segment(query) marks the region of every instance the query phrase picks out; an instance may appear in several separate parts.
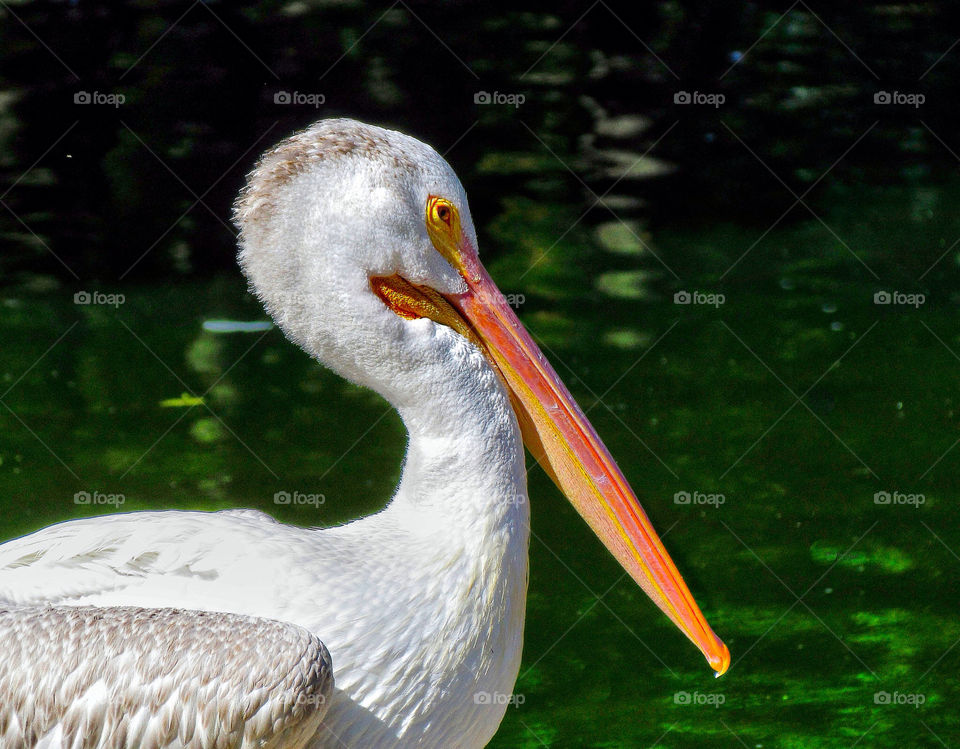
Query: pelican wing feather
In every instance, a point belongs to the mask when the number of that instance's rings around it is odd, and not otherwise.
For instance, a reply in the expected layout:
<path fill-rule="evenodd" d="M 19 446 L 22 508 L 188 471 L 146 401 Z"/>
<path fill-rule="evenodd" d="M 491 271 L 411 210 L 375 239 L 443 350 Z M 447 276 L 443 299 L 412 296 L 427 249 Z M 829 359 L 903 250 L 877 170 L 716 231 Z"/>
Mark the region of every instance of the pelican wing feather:
<path fill-rule="evenodd" d="M 234 569 L 238 578 L 257 568 L 274 550 L 298 535 L 298 530 L 282 526 L 264 513 L 247 510 L 240 512 L 137 512 L 75 520 L 50 526 L 29 535 L 0 544 L 0 606 L 13 607 L 46 604 L 146 605 L 236 611 L 235 607 L 217 604 L 205 589 L 223 581 L 224 570 Z M 164 580 L 170 595 L 139 595 L 138 590 Z"/>
<path fill-rule="evenodd" d="M 0 610 L 0 746 L 46 749 L 119 749 L 127 747 L 195 749 L 300 748 L 318 731 L 333 690 L 332 659 L 321 641 L 307 630 L 290 623 L 227 613 L 166 608 L 34 606 Z"/>

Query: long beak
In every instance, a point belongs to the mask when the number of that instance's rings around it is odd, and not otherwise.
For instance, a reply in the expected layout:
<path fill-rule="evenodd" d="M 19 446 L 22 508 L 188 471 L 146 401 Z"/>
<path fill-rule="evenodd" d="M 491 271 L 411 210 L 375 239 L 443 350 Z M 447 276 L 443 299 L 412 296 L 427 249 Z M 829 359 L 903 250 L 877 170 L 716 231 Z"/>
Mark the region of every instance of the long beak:
<path fill-rule="evenodd" d="M 372 289 L 399 315 L 410 318 L 427 317 L 450 326 L 481 347 L 500 372 L 507 385 L 526 446 L 620 564 L 663 611 L 701 651 L 719 677 L 730 665 L 729 649 L 712 630 L 623 475 L 590 423 L 472 251 L 458 252 L 461 270 L 468 287 L 467 293 L 443 297 L 431 289 L 413 285 L 398 276 L 371 278 Z"/>

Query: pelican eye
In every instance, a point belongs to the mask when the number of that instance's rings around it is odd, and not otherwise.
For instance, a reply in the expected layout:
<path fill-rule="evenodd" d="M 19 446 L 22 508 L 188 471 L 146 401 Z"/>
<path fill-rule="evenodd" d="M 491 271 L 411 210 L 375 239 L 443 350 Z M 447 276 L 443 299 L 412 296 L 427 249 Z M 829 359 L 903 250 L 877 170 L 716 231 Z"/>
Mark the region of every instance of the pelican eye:
<path fill-rule="evenodd" d="M 427 199 L 425 221 L 428 235 L 435 249 L 460 272 L 464 274 L 463 261 L 461 254 L 461 246 L 463 239 L 458 209 L 449 199 L 432 195 Z"/>
<path fill-rule="evenodd" d="M 454 233 L 459 227 L 459 216 L 456 207 L 447 199 L 436 196 L 429 196 L 427 203 L 426 220 L 428 231 Z"/>

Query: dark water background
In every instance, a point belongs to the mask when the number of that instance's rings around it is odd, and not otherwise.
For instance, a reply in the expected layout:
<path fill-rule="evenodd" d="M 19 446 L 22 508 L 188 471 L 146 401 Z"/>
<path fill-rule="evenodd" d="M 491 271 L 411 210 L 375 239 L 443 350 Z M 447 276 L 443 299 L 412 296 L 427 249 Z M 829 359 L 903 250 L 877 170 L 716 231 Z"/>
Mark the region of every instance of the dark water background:
<path fill-rule="evenodd" d="M 123 509 L 256 507 L 303 526 L 340 522 L 382 507 L 397 479 L 405 439 L 401 423 L 380 399 L 323 371 L 274 330 L 225 334 L 203 327 L 212 320 L 266 320 L 236 271 L 229 205 L 259 151 L 320 116 L 350 116 L 404 129 L 444 151 L 467 187 L 484 257 L 504 292 L 524 297 L 519 311 L 623 467 L 711 622 L 731 648 L 735 665 L 720 681 L 609 557 L 539 470 L 530 471 L 534 540 L 524 663 L 511 707 L 494 747 L 959 747 L 960 559 L 958 252 L 957 7 L 947 3 L 536 3 L 504 9 L 481 3 L 78 3 L 8 2 L 0 17 L 0 539 L 111 508 L 75 504 L 77 491 L 123 495 Z M 324 494 L 319 508 L 275 505 L 277 490 Z M 76 304 L 81 293 L 123 296 L 120 304 Z"/>

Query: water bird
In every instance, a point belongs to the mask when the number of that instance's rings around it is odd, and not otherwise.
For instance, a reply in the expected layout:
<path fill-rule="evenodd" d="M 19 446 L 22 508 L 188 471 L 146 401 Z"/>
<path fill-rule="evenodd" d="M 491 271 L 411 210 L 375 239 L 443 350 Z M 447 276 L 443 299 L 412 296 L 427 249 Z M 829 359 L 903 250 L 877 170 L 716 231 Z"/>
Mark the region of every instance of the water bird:
<path fill-rule="evenodd" d="M 316 529 L 288 526 L 257 510 L 124 512 L 63 522 L 0 546 L 0 745 L 45 747 L 481 747 L 491 739 L 504 716 L 520 667 L 528 574 L 529 508 L 524 444 L 622 566 L 722 675 L 730 663 L 729 651 L 711 629 L 607 448 L 481 264 L 465 190 L 450 166 L 434 149 L 408 135 L 347 119 L 325 119 L 277 144 L 258 161 L 236 203 L 240 266 L 271 317 L 291 341 L 343 377 L 377 392 L 397 409 L 410 436 L 399 486 L 384 510 L 340 526 Z"/>

